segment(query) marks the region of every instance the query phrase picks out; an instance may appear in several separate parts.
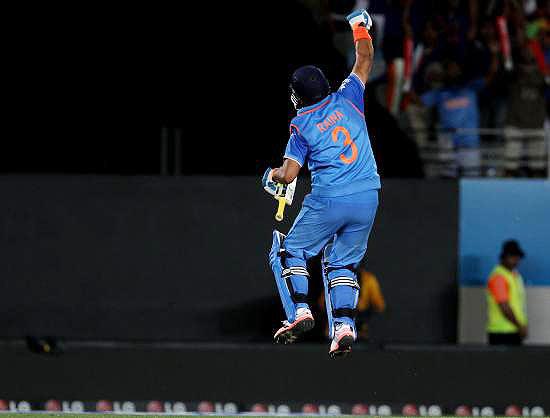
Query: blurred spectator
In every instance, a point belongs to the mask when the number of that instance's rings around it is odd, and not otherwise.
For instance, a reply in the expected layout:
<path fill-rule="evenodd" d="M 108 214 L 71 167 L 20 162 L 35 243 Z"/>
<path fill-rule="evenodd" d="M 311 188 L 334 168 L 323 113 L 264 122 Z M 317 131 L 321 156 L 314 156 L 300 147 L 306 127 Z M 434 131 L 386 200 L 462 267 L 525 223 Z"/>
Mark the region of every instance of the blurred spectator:
<path fill-rule="evenodd" d="M 445 49 L 463 57 L 467 46 L 467 42 L 472 40 L 476 37 L 477 29 L 478 2 L 469 0 L 446 0 L 438 3 L 438 12 L 437 16 L 438 22 L 442 29 L 442 39 Z"/>
<path fill-rule="evenodd" d="M 319 4 L 327 4 L 330 12 L 334 43 L 344 56 L 352 57 L 351 38 L 343 17 L 353 9 L 366 7 L 374 18 L 373 34 L 376 57 L 371 86 L 376 81 L 384 81 L 375 91 L 377 98 L 396 119 L 405 132 L 412 132 L 426 166 L 424 172 L 445 177 L 489 175 L 502 174 L 505 168 L 508 175 L 542 175 L 545 170 L 548 152 L 541 137 L 526 134 L 542 128 L 540 120 L 550 110 L 550 0 L 493 0 L 489 2 L 474 0 L 323 0 Z M 417 93 L 423 101 L 431 110 L 418 105 L 422 102 L 411 100 Z M 522 170 L 523 157 L 528 157 L 531 163 Z M 540 75 L 547 83 L 534 93 L 541 80 Z M 536 112 L 528 115 L 527 109 L 536 107 Z M 532 70 L 533 62 L 538 69 L 538 74 Z M 415 95 L 408 94 L 411 89 Z"/>
<path fill-rule="evenodd" d="M 479 176 L 481 165 L 479 145 L 479 112 L 477 94 L 492 78 L 496 70 L 497 62 L 497 49 L 494 44 L 491 49 L 492 55 L 492 64 L 485 79 L 481 78 L 471 81 L 465 80 L 463 71 L 457 60 L 452 58 L 446 60 L 444 67 L 445 81 L 443 87 L 426 92 L 420 98 L 421 102 L 427 107 L 436 107 L 438 111 L 439 122 L 443 131 L 443 135 L 450 135 L 455 152 L 454 158 L 449 162 L 446 176 L 453 177 L 459 174 L 466 176 Z"/>
<path fill-rule="evenodd" d="M 413 83 L 414 90 L 420 94 L 435 87 L 432 83 L 433 81 L 429 73 L 429 68 L 434 64 L 440 64 L 445 55 L 443 45 L 439 40 L 440 28 L 435 20 L 428 20 L 425 25 L 422 32 L 422 36 L 416 48 L 415 57 L 416 62 Z"/>
<path fill-rule="evenodd" d="M 485 141 L 502 142 L 502 138 L 501 131 L 505 124 L 506 110 L 506 92 L 507 80 L 503 57 L 500 53 L 498 56 L 498 65 L 493 78 L 479 94 L 480 120 L 480 128 L 494 130 L 488 135 L 482 135 L 481 139 Z M 466 62 L 469 64 L 466 70 L 469 77 L 476 77 L 489 71 L 492 63 L 492 55 L 491 48 L 501 48 L 494 18 L 486 17 L 481 22 L 478 34 L 478 38 L 471 42 L 467 51 Z"/>
<path fill-rule="evenodd" d="M 385 311 L 386 307 L 386 303 L 376 276 L 372 273 L 365 270 L 364 266 L 361 266 L 358 273 L 360 285 L 360 293 L 357 306 L 358 313 L 356 321 L 358 333 L 359 337 L 364 340 L 368 340 L 368 324 L 369 320 L 373 314 L 381 313 Z"/>
<path fill-rule="evenodd" d="M 546 176 L 546 145 L 543 130 L 546 115 L 544 93 L 545 83 L 544 76 L 541 72 L 530 48 L 524 42 L 524 47 L 519 49 L 514 74 L 508 85 L 508 110 L 506 119 L 505 142 L 505 167 L 507 176 L 517 176 L 521 174 L 537 177 Z"/>
<path fill-rule="evenodd" d="M 409 81 L 412 71 L 413 35 L 410 19 L 412 0 L 387 0 L 386 5 L 384 33 L 383 52 L 387 67 L 386 105 L 388 109 L 394 116 L 398 114 L 400 107 L 402 95 Z"/>
<path fill-rule="evenodd" d="M 526 29 L 526 35 L 529 49 L 532 53 L 540 72 L 547 78 L 550 76 L 550 18 L 541 18 L 528 23 Z"/>
<path fill-rule="evenodd" d="M 422 33 L 421 39 L 415 49 L 414 56 L 414 74 L 412 80 L 412 89 L 417 93 L 421 94 L 427 91 L 440 88 L 443 84 L 443 69 L 441 62 L 444 56 L 444 51 L 441 44 L 438 39 L 440 30 L 435 20 L 429 20 L 425 23 Z M 426 148 L 431 137 L 432 129 L 436 118 L 432 116 L 433 112 L 418 103 L 411 101 L 409 97 L 405 97 L 405 102 L 403 106 L 405 113 L 405 118 L 401 121 L 404 125 L 405 130 L 414 132 L 414 138 L 419 148 Z"/>
<path fill-rule="evenodd" d="M 549 19 L 550 17 L 550 0 L 536 0 L 536 5 L 530 16 L 529 15 L 530 20 L 545 19 Z M 527 14 L 530 10 L 526 10 Z"/>
<path fill-rule="evenodd" d="M 488 319 L 487 326 L 488 340 L 490 345 L 521 345 L 528 332 L 527 327 L 526 298 L 523 279 L 517 269 L 521 259 L 526 255 L 515 240 L 504 241 L 500 257 L 500 263 L 494 268 L 489 277 L 487 288 Z"/>
<path fill-rule="evenodd" d="M 550 170 L 550 122 L 547 117 L 550 113 L 550 0 L 538 0 L 536 9 L 529 15 L 526 27 L 526 35 L 530 50 L 532 52 L 540 72 L 545 78 L 545 90 L 546 124 L 547 150 L 547 169 Z"/>

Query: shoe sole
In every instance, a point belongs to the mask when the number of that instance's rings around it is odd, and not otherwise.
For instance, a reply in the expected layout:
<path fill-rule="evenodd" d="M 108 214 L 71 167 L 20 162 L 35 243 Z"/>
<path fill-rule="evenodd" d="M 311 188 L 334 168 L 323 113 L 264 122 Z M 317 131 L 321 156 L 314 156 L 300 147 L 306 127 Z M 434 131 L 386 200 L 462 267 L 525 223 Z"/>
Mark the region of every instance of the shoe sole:
<path fill-rule="evenodd" d="M 313 318 L 306 318 L 295 325 L 291 328 L 274 337 L 275 343 L 280 344 L 289 344 L 295 342 L 298 337 L 304 333 L 310 330 L 314 327 L 315 323 Z"/>
<path fill-rule="evenodd" d="M 334 359 L 339 358 L 344 358 L 348 356 L 351 352 L 352 346 L 354 340 L 352 336 L 344 336 L 338 343 L 338 348 L 335 350 L 329 353 L 330 357 Z"/>

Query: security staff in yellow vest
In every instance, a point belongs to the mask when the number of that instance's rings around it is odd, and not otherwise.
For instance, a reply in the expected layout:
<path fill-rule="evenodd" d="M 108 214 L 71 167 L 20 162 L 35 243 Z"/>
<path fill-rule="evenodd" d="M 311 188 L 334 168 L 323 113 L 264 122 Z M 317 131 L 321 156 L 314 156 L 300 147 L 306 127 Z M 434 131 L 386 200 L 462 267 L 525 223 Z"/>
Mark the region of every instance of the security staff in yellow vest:
<path fill-rule="evenodd" d="M 521 345 L 528 333 L 527 322 L 525 289 L 523 280 L 517 268 L 521 260 L 525 255 L 518 242 L 514 240 L 504 242 L 500 256 L 500 262 L 494 269 L 489 278 L 487 286 L 488 321 L 487 326 L 488 340 L 490 345 Z"/>

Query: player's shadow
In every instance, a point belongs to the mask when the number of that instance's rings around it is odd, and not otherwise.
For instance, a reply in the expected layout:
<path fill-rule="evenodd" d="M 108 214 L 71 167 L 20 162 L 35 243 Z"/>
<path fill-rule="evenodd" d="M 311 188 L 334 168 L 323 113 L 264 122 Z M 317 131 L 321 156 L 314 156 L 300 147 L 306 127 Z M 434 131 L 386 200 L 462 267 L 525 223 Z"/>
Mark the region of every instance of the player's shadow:
<path fill-rule="evenodd" d="M 273 296 L 251 301 L 220 312 L 220 331 L 224 340 L 231 341 L 264 342 L 271 342 L 274 332 L 279 328 L 281 321 L 285 318 L 283 309 L 277 293 L 275 282 L 273 282 Z M 308 297 L 310 306 L 316 320 L 315 328 L 302 337 L 302 341 L 317 342 L 326 341 L 326 312 L 319 302 L 323 289 L 320 266 L 320 257 L 313 257 L 308 264 L 308 270 L 311 276 L 309 283 L 309 293 Z"/>

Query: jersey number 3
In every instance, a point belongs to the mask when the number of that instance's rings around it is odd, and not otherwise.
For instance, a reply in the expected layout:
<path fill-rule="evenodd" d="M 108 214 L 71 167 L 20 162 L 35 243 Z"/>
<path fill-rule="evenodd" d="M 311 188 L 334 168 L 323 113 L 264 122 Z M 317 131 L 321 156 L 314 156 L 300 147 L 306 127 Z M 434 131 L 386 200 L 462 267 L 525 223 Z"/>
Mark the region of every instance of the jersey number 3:
<path fill-rule="evenodd" d="M 353 163 L 356 159 L 358 155 L 358 151 L 357 147 L 355 143 L 351 138 L 349 131 L 345 128 L 341 126 L 338 126 L 333 129 L 332 134 L 332 139 L 334 143 L 338 142 L 338 137 L 341 132 L 344 136 L 344 141 L 343 146 L 345 147 L 351 144 L 351 156 L 347 156 L 343 154 L 340 154 L 340 158 L 345 164 L 349 164 Z"/>

